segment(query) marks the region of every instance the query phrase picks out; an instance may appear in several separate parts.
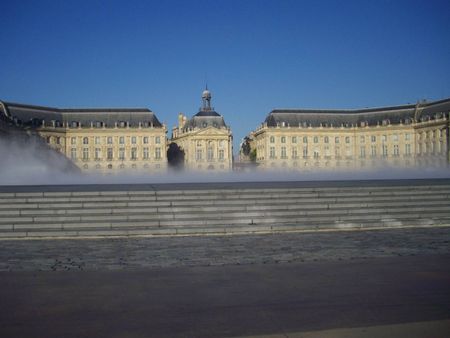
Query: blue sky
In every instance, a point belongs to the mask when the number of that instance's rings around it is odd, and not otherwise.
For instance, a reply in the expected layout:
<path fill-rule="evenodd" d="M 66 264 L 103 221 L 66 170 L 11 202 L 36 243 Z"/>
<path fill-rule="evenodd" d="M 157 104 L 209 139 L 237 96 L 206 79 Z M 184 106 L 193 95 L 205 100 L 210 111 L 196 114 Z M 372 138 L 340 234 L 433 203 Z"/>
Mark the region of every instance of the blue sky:
<path fill-rule="evenodd" d="M 237 146 L 241 138 L 260 124 L 273 108 L 354 108 L 412 103 L 425 98 L 430 100 L 450 97 L 450 1 L 381 1 L 282 1 L 235 1 L 231 0 L 201 1 L 20 1 L 0 0 L 2 19 L 0 34 L 0 100 L 61 107 L 149 107 L 171 130 L 180 111 L 192 117 L 201 105 L 201 93 L 207 81 L 213 96 L 213 105 L 232 128 Z"/>

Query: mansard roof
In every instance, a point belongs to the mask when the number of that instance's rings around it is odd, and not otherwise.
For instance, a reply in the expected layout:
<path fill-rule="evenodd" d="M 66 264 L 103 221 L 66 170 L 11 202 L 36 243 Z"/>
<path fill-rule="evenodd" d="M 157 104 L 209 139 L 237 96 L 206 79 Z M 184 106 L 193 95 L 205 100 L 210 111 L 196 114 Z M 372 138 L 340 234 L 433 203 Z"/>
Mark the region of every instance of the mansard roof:
<path fill-rule="evenodd" d="M 392 124 L 405 123 L 427 119 L 434 119 L 436 115 L 441 116 L 450 112 L 450 98 L 432 102 L 424 102 L 413 105 L 405 105 L 386 107 L 355 109 L 342 109 L 338 110 L 324 109 L 276 109 L 270 112 L 265 121 L 269 127 L 274 127 L 283 125 L 296 126 L 310 126 L 314 127 L 323 126 L 355 126 L 363 124 L 368 125 L 373 125 L 382 124 L 386 121 Z"/>
<path fill-rule="evenodd" d="M 130 126 L 138 126 L 139 123 L 152 125 L 155 127 L 162 127 L 162 125 L 154 113 L 150 110 L 146 108 L 74 108 L 64 109 L 7 102 L 2 101 L 10 118 L 20 120 L 24 123 L 32 120 L 57 121 L 70 123 L 74 121 L 81 123 L 82 126 L 88 126 L 92 123 L 99 122 L 105 123 L 109 127 L 114 126 L 116 122 L 128 122 Z"/>

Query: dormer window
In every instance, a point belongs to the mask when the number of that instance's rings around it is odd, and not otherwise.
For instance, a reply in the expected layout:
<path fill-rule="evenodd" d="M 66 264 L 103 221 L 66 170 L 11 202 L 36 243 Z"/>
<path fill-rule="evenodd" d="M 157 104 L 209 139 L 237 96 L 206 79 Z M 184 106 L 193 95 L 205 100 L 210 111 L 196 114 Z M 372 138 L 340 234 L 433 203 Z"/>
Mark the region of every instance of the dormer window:
<path fill-rule="evenodd" d="M 70 125 L 71 125 L 72 128 L 77 128 L 79 126 L 79 122 L 75 121 L 72 121 Z"/>
<path fill-rule="evenodd" d="M 95 127 L 98 128 L 102 128 L 103 124 L 101 121 L 96 121 L 95 123 Z"/>
<path fill-rule="evenodd" d="M 120 121 L 118 125 L 120 125 L 118 126 L 122 128 L 126 127 L 126 122 L 124 121 Z"/>

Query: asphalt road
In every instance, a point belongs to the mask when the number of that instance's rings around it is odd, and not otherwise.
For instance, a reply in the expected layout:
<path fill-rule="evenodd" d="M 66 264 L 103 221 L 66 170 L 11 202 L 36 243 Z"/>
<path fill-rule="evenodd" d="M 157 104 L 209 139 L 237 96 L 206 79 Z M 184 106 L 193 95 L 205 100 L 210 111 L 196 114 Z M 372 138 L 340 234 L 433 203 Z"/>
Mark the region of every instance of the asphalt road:
<path fill-rule="evenodd" d="M 0 245 L 1 270 L 0 275 L 0 337 L 247 337 L 251 336 L 290 337 L 450 337 L 450 228 L 423 228 L 390 230 L 218 237 L 150 238 L 135 239 L 2 241 Z"/>

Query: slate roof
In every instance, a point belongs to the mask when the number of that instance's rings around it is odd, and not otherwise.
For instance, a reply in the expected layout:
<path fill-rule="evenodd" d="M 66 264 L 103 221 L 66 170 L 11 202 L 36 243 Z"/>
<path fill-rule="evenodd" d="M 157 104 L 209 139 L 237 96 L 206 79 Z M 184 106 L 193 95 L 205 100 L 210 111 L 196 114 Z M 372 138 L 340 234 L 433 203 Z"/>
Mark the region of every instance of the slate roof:
<path fill-rule="evenodd" d="M 282 126 L 283 123 L 290 126 L 310 126 L 314 127 L 325 126 L 359 126 L 364 123 L 370 126 L 381 124 L 385 121 L 389 121 L 391 124 L 406 123 L 409 121 L 414 121 L 415 117 L 420 121 L 420 119 L 434 119 L 436 114 L 448 114 L 450 111 L 450 99 L 431 102 L 424 102 L 417 105 L 406 105 L 387 107 L 356 109 L 330 110 L 324 109 L 276 109 L 270 112 L 264 121 L 270 127 Z"/>
<path fill-rule="evenodd" d="M 7 112 L 11 118 L 15 118 L 25 123 L 34 120 L 44 120 L 49 123 L 53 120 L 66 123 L 77 122 L 81 123 L 81 126 L 90 126 L 91 123 L 100 122 L 105 123 L 107 127 L 113 127 L 116 122 L 129 122 L 131 127 L 138 127 L 140 122 L 143 125 L 147 124 L 156 127 L 162 127 L 162 125 L 154 113 L 150 110 L 146 108 L 85 108 L 77 109 L 73 108 L 67 109 L 29 105 L 7 102 L 1 102 L 5 105 Z"/>
<path fill-rule="evenodd" d="M 205 128 L 209 127 L 222 128 L 228 128 L 222 116 L 218 113 L 212 109 L 202 109 L 190 119 L 186 123 L 183 129 L 187 130 L 197 128 Z"/>

